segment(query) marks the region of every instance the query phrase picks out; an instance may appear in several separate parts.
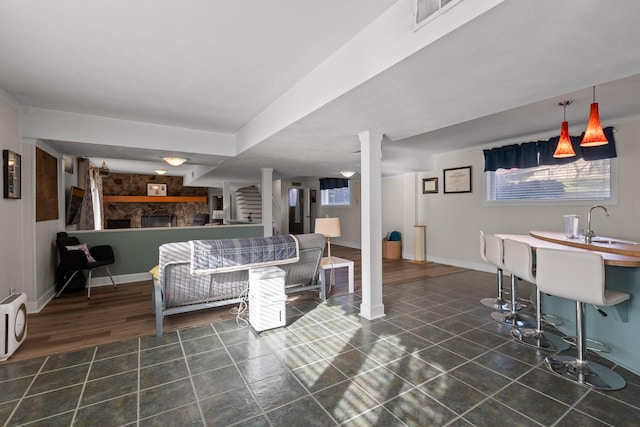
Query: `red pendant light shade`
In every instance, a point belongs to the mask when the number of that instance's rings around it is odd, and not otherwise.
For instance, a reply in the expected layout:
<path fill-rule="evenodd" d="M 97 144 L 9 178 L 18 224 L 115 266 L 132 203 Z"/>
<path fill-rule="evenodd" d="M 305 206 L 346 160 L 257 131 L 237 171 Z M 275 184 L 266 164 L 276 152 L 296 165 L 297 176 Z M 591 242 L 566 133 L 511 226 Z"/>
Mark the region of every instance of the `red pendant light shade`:
<path fill-rule="evenodd" d="M 558 104 L 564 106 L 564 116 L 565 120 L 562 122 L 561 129 L 560 137 L 555 151 L 553 155 L 554 158 L 561 158 L 572 157 L 576 156 L 576 154 L 571 143 L 568 128 L 568 123 L 566 120 L 566 106 L 570 104 L 573 101 L 564 101 Z"/>
<path fill-rule="evenodd" d="M 604 134 L 599 117 L 598 107 L 598 103 L 595 102 L 595 85 L 594 87 L 594 101 L 591 105 L 590 110 L 590 114 L 588 124 L 582 141 L 580 145 L 583 147 L 599 146 L 608 144 L 608 140 Z"/>
<path fill-rule="evenodd" d="M 568 122 L 563 120 L 561 127 L 561 131 L 560 138 L 557 145 L 556 149 L 553 155 L 554 158 L 561 158 L 572 157 L 576 155 L 571 143 L 568 130 Z"/>

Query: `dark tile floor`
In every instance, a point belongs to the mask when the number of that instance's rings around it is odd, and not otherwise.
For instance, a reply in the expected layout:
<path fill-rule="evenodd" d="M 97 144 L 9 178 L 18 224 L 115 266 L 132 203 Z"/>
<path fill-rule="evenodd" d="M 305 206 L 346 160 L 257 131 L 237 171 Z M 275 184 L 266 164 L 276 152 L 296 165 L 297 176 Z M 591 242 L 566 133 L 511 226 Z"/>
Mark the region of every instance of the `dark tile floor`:
<path fill-rule="evenodd" d="M 289 307 L 289 326 L 257 334 L 231 320 L 166 334 L 161 338 L 147 337 L 50 357 L 0 365 L 0 423 L 7 426 L 25 425 L 52 426 L 203 426 L 328 426 L 333 425 L 360 426 L 501 425 L 520 426 L 637 426 L 640 422 L 640 378 L 614 365 L 614 369 L 629 381 L 624 390 L 606 393 L 590 390 L 548 373 L 541 365 L 545 354 L 515 342 L 489 316 L 491 312 L 479 304 L 479 299 L 495 293 L 495 275 L 471 271 L 383 289 L 386 318 L 369 322 L 359 317 L 359 295 L 333 297 L 326 304 Z"/>

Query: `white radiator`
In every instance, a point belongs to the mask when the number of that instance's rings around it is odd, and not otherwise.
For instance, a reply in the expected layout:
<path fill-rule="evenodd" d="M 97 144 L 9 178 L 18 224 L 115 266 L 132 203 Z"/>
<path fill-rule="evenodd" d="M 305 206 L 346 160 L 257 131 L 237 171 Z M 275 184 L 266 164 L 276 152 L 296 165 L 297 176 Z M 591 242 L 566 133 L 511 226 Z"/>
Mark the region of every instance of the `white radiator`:
<path fill-rule="evenodd" d="M 27 312 L 26 307 L 27 297 L 23 292 L 18 294 L 12 294 L 0 302 L 0 361 L 5 361 L 12 355 L 27 337 Z"/>

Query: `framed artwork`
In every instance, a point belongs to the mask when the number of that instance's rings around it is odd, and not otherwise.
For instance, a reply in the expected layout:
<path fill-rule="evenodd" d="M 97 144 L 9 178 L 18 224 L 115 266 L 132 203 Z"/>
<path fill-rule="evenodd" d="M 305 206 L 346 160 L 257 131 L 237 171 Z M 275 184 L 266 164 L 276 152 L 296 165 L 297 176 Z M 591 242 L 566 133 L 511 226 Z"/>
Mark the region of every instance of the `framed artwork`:
<path fill-rule="evenodd" d="M 437 176 L 432 178 L 426 178 L 422 180 L 423 188 L 422 187 L 422 192 L 423 194 L 434 193 L 438 193 L 438 180 Z"/>
<path fill-rule="evenodd" d="M 21 199 L 21 155 L 9 150 L 3 150 L 3 194 L 4 198 L 13 199 Z"/>
<path fill-rule="evenodd" d="M 74 173 L 74 158 L 70 156 L 63 156 L 64 168 L 65 172 L 72 174 Z"/>
<path fill-rule="evenodd" d="M 165 183 L 148 183 L 147 186 L 147 196 L 167 196 L 167 184 Z"/>
<path fill-rule="evenodd" d="M 315 189 L 310 191 L 310 202 L 312 203 L 316 203 L 316 191 Z"/>
<path fill-rule="evenodd" d="M 444 169 L 443 173 L 444 183 L 444 193 L 468 193 L 472 192 L 472 184 L 471 175 L 472 169 L 471 165 L 466 167 Z"/>

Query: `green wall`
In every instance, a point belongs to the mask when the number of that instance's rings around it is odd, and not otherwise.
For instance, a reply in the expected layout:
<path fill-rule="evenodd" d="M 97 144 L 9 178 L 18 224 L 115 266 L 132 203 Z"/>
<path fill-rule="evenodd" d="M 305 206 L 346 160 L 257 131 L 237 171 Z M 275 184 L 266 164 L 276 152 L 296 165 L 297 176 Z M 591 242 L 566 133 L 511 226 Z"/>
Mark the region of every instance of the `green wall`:
<path fill-rule="evenodd" d="M 251 237 L 263 237 L 263 229 L 262 225 L 249 226 L 245 225 L 240 226 L 226 225 L 224 226 L 183 227 L 120 229 L 96 231 L 71 231 L 67 234 L 78 238 L 81 243 L 85 243 L 90 247 L 100 245 L 111 245 L 115 254 L 115 263 L 109 269 L 113 275 L 120 275 L 147 272 L 158 263 L 159 255 L 159 246 L 166 243 L 183 241 Z M 107 276 L 105 269 L 97 269 L 94 274 L 95 277 Z"/>

